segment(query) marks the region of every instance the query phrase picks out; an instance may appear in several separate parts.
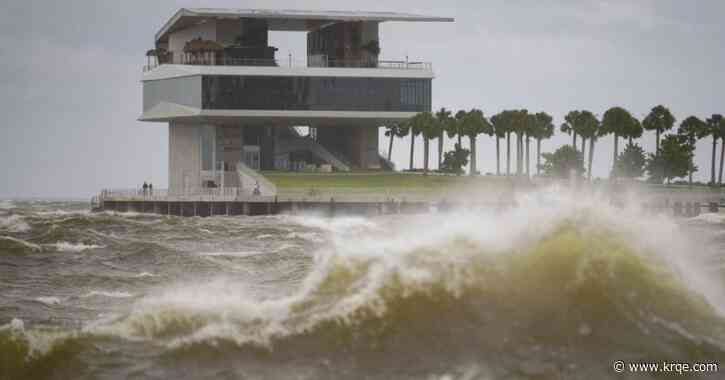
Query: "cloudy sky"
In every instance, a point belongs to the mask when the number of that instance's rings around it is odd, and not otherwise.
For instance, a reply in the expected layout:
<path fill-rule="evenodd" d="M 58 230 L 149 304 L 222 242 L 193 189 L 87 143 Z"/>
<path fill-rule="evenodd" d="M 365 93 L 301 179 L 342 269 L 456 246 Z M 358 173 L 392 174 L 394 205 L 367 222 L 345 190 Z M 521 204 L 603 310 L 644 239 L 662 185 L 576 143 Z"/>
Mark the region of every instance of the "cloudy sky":
<path fill-rule="evenodd" d="M 158 189 L 166 186 L 168 157 L 166 124 L 137 122 L 141 109 L 141 71 L 145 51 L 153 45 L 154 34 L 179 7 L 213 7 L 356 10 L 397 11 L 455 17 L 456 23 L 387 23 L 380 28 L 383 58 L 432 61 L 436 76 L 433 88 L 433 108 L 466 109 L 481 108 L 487 116 L 512 107 L 552 113 L 558 126 L 569 109 L 589 109 L 600 116 L 610 106 L 621 105 L 641 119 L 656 103 L 668 105 L 679 121 L 692 114 L 704 118 L 713 113 L 725 113 L 725 30 L 723 1 L 644 0 L 640 1 L 524 0 L 402 1 L 377 3 L 341 0 L 327 1 L 231 1 L 217 0 L 195 1 L 67 1 L 11 0 L 0 15 L 0 111 L 3 117 L 0 127 L 0 198 L 33 196 L 86 198 L 102 188 L 127 188 L 152 180 Z M 280 48 L 279 55 L 305 55 L 304 33 L 273 33 L 272 44 Z M 612 160 L 612 138 L 601 139 L 596 149 L 594 176 L 606 176 Z M 494 143 L 484 138 L 479 150 L 479 166 L 483 172 L 495 170 Z M 697 152 L 698 178 L 709 178 L 709 141 L 700 141 Z M 397 141 L 394 157 L 399 166 L 407 165 L 408 140 Z M 544 150 L 551 150 L 571 139 L 562 135 L 544 143 Z M 647 150 L 654 147 L 654 136 L 647 133 L 641 141 Z"/>

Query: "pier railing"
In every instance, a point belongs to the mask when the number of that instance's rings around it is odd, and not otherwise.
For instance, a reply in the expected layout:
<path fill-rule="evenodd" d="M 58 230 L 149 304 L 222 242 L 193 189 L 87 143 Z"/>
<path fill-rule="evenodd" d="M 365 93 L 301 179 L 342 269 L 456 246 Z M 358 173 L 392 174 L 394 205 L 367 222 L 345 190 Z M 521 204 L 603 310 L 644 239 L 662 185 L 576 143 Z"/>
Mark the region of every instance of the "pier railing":
<path fill-rule="evenodd" d="M 171 192 L 167 189 L 105 189 L 97 196 L 100 202 L 107 200 L 128 201 L 228 201 L 245 200 L 252 198 L 262 200 L 266 197 L 246 195 L 242 189 L 235 187 L 224 187 L 222 188 L 210 188 L 192 189 L 185 192 Z"/>

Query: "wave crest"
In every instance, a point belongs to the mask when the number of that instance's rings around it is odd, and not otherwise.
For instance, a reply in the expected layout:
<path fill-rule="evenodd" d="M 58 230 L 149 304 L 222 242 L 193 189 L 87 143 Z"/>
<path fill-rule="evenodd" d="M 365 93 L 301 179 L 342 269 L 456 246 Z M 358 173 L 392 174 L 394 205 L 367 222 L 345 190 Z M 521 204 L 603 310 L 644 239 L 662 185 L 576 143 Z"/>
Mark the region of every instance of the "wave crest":
<path fill-rule="evenodd" d="M 151 339 L 175 347 L 224 341 L 243 346 L 265 347 L 275 353 L 303 344 L 318 351 L 398 349 L 410 348 L 425 341 L 431 344 L 460 344 L 468 350 L 483 350 L 498 342 L 510 344 L 557 344 L 583 341 L 606 342 L 615 334 L 630 345 L 648 338 L 650 350 L 661 344 L 653 335 L 674 340 L 681 348 L 706 341 L 709 350 L 725 350 L 725 325 L 705 298 L 689 289 L 678 274 L 664 262 L 637 250 L 623 235 L 606 228 L 594 229 L 570 220 L 561 223 L 540 239 L 503 252 L 492 250 L 478 241 L 456 237 L 425 248 L 416 247 L 392 257 L 378 255 L 352 256 L 333 251 L 318 255 L 315 269 L 295 295 L 279 300 L 256 300 L 230 281 L 183 288 L 151 297 L 137 304 L 132 312 L 101 330 L 134 339 Z M 684 336 L 661 321 L 684 321 L 681 327 L 689 333 Z"/>

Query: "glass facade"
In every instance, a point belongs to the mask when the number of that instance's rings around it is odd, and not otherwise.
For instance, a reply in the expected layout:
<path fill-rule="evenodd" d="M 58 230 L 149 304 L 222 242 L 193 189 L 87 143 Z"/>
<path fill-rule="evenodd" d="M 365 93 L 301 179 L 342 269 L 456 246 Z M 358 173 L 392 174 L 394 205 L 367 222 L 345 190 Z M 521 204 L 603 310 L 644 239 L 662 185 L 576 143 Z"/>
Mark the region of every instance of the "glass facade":
<path fill-rule="evenodd" d="M 207 171 L 212 171 L 215 158 L 215 141 L 216 129 L 212 126 L 202 126 L 200 129 L 200 142 L 201 154 L 202 170 Z"/>
<path fill-rule="evenodd" d="M 314 77 L 252 76 L 202 76 L 202 108 L 207 109 L 287 110 L 352 111 L 387 111 L 418 112 L 431 111 L 431 79 L 387 78 Z"/>

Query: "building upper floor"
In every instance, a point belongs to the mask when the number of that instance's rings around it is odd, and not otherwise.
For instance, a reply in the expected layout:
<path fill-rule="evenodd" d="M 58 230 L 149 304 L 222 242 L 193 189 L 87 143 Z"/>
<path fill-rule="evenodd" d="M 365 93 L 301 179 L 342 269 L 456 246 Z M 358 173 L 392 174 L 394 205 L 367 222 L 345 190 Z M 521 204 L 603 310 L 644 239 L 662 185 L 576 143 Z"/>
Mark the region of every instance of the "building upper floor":
<path fill-rule="evenodd" d="M 431 63 L 405 60 L 380 60 L 381 50 L 378 24 L 389 21 L 426 22 L 451 22 L 451 18 L 387 12 L 271 10 L 182 8 L 173 15 L 156 34 L 154 48 L 146 52 L 147 64 L 144 71 L 152 70 L 160 65 L 169 64 L 227 66 L 359 68 L 408 69 L 432 71 Z M 269 31 L 295 31 L 307 33 L 306 59 L 293 60 L 288 57 L 277 58 L 277 48 L 269 44 Z"/>

